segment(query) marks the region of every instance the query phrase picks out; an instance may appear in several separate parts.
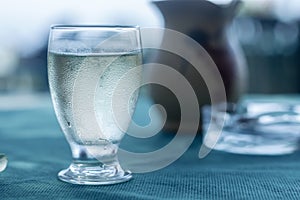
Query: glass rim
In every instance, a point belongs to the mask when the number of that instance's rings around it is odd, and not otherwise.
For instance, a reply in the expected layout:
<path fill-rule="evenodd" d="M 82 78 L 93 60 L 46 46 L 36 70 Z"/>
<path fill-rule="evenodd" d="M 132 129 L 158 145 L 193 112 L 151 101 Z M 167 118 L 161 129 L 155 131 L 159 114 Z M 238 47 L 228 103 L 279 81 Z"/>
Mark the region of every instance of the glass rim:
<path fill-rule="evenodd" d="M 50 26 L 51 31 L 52 30 L 65 29 L 100 29 L 104 28 L 111 29 L 137 29 L 141 28 L 137 25 L 95 25 L 73 24 L 54 24 Z"/>

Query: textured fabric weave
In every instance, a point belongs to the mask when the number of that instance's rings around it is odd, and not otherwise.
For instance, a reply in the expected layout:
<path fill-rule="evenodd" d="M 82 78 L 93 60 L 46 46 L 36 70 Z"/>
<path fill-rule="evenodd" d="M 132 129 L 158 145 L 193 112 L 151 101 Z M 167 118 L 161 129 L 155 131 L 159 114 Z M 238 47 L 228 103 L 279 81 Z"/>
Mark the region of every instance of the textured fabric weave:
<path fill-rule="evenodd" d="M 83 186 L 68 184 L 57 180 L 57 174 L 59 170 L 68 167 L 71 161 L 71 154 L 67 143 L 60 130 L 51 105 L 35 109 L 4 111 L 0 113 L 0 152 L 4 152 L 8 156 L 9 162 L 8 167 L 0 176 L 0 199 L 130 199 L 238 199 L 300 199 L 300 154 L 297 152 L 291 155 L 279 156 L 245 156 L 216 152 L 210 153 L 204 160 L 197 157 L 202 138 L 196 139 L 189 150 L 179 159 L 171 165 L 163 169 L 154 172 L 142 174 L 134 174 L 134 179 L 125 183 L 107 186 Z M 168 134 L 160 134 L 158 139 L 143 145 L 143 151 L 153 148 L 153 144 L 159 146 L 169 141 L 172 136 Z M 139 145 L 135 139 L 125 138 L 123 145 L 134 148 Z"/>

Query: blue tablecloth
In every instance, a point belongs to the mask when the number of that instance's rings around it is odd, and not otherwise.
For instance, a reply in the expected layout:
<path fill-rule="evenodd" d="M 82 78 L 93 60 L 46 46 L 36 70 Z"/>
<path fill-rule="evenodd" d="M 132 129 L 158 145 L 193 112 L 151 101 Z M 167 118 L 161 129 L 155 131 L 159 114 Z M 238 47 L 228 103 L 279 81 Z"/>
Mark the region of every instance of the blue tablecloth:
<path fill-rule="evenodd" d="M 198 153 L 201 142 L 201 137 L 196 138 L 188 151 L 179 159 L 168 167 L 153 172 L 141 174 L 134 174 L 134 179 L 125 183 L 106 186 L 83 186 L 68 184 L 57 180 L 57 172 L 62 169 L 68 167 L 71 161 L 71 155 L 68 145 L 61 132 L 57 122 L 48 95 L 36 100 L 28 98 L 16 98 L 16 102 L 8 99 L 0 100 L 0 152 L 4 152 L 8 156 L 9 162 L 7 169 L 0 176 L 0 199 L 231 199 L 300 199 L 300 152 L 283 156 L 243 156 L 213 151 L 205 159 L 198 159 Z M 171 134 L 160 134 L 157 138 L 143 145 L 144 149 L 162 145 L 173 137 Z M 125 138 L 122 146 L 140 146 L 135 139 Z M 18 106 L 18 104 L 27 105 L 27 107 Z"/>

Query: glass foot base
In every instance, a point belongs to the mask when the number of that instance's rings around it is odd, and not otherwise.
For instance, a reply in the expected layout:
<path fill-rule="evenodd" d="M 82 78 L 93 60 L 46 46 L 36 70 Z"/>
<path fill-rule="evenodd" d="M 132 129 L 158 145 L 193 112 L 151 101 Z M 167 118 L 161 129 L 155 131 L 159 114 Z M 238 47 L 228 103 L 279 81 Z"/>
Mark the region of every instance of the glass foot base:
<path fill-rule="evenodd" d="M 58 173 L 58 178 L 62 181 L 74 184 L 87 185 L 107 185 L 125 182 L 130 180 L 132 177 L 132 175 L 130 171 L 123 171 L 119 165 L 109 166 L 102 166 L 98 164 L 77 164 L 72 163 L 68 169 L 63 170 Z"/>

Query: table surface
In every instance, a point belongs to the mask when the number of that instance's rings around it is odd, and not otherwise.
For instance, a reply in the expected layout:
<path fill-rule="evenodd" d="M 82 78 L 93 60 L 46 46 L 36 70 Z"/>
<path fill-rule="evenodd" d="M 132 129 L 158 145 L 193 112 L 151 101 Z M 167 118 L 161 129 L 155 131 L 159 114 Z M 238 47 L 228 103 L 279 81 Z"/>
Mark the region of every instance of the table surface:
<path fill-rule="evenodd" d="M 9 160 L 7 169 L 0 174 L 0 199 L 136 199 L 300 199 L 300 153 L 296 152 L 290 155 L 278 156 L 247 156 L 231 154 L 215 151 L 211 152 L 205 159 L 198 159 L 198 154 L 201 143 L 201 137 L 197 137 L 186 153 L 172 164 L 162 169 L 147 173 L 136 173 L 131 181 L 120 184 L 105 186 L 83 186 L 68 184 L 57 180 L 57 174 L 59 170 L 68 167 L 71 161 L 71 155 L 69 147 L 59 127 L 48 95 L 23 96 L 5 97 L 0 97 L 0 152 L 4 152 Z M 122 143 L 123 148 L 142 147 L 143 151 L 161 147 L 174 137 L 169 133 L 161 133 L 146 142 L 126 137 Z M 147 109 L 148 100 L 139 101 L 140 109 L 137 119 L 147 118 L 143 108 Z M 142 163 L 147 161 L 137 161 Z"/>

